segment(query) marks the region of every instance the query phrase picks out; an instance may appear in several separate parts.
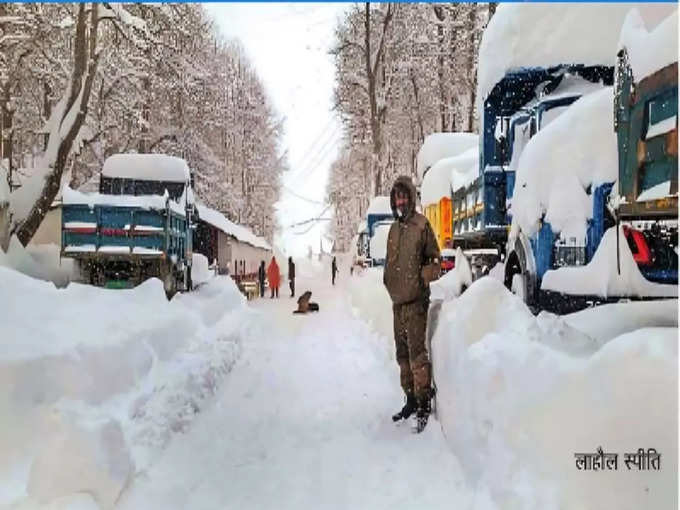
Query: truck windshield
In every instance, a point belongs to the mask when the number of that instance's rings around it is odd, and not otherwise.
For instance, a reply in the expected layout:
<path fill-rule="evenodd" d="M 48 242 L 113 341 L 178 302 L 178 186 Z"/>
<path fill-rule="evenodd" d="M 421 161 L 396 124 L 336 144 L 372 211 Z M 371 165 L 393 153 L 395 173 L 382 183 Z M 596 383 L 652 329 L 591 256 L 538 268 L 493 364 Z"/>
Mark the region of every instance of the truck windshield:
<path fill-rule="evenodd" d="M 173 200 L 179 199 L 183 193 L 185 184 L 180 182 L 173 182 L 116 178 L 102 176 L 100 182 L 100 193 L 111 195 L 163 195 L 166 189 Z"/>

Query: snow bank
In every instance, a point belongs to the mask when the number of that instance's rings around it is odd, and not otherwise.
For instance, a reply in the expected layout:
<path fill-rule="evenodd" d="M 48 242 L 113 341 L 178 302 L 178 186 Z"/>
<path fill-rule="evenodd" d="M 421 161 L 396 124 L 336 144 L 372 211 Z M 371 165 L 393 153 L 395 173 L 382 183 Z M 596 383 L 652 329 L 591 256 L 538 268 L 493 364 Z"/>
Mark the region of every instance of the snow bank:
<path fill-rule="evenodd" d="M 583 310 L 563 317 L 564 322 L 595 339 L 601 342 L 606 342 L 616 337 L 639 328 L 653 327 L 678 328 L 678 300 L 668 300 L 622 303 L 617 303 Z"/>
<path fill-rule="evenodd" d="M 678 364 L 677 327 L 652 327 L 647 320 L 628 322 L 628 331 L 606 341 L 592 337 L 572 327 L 560 317 L 544 313 L 535 318 L 522 302 L 491 277 L 478 279 L 459 299 L 443 304 L 432 345 L 434 377 L 438 388 L 437 414 L 448 441 L 460 460 L 471 484 L 492 497 L 491 508 L 553 509 L 673 507 L 677 493 Z M 575 466 L 574 452 L 595 452 L 600 445 L 605 452 L 618 453 L 618 471 L 579 471 Z M 661 471 L 627 472 L 622 453 L 653 447 L 662 454 Z M 602 307 L 582 321 L 614 320 Z"/>
<path fill-rule="evenodd" d="M 226 234 L 233 236 L 238 240 L 257 248 L 261 248 L 265 250 L 271 250 L 271 246 L 263 239 L 255 235 L 252 231 L 245 227 L 234 223 L 227 219 L 223 214 L 200 203 L 196 203 L 196 207 L 198 211 L 199 218 L 217 228 Z"/>
<path fill-rule="evenodd" d="M 180 158 L 162 154 L 115 154 L 105 160 L 101 174 L 106 177 L 157 181 L 180 182 L 185 183 L 190 180 L 190 171 L 186 161 Z"/>
<path fill-rule="evenodd" d="M 657 284 L 649 281 L 642 276 L 622 231 L 624 227 L 620 227 L 619 238 L 620 275 L 617 270 L 616 227 L 612 227 L 606 231 L 601 242 L 590 263 L 581 267 L 566 267 L 548 271 L 542 279 L 541 288 L 545 290 L 552 290 L 577 295 L 621 296 L 678 297 L 678 285 Z"/>
<path fill-rule="evenodd" d="M 431 300 L 436 300 L 449 301 L 459 296 L 464 289 L 472 285 L 472 273 L 469 262 L 467 258 L 459 246 L 455 253 L 455 265 L 453 269 L 437 280 L 430 284 L 431 296 Z"/>
<path fill-rule="evenodd" d="M 54 244 L 42 245 L 30 245 L 25 249 L 14 235 L 10 240 L 7 253 L 0 250 L 0 266 L 10 268 L 37 279 L 54 283 L 58 287 L 64 287 L 77 276 L 75 265 L 73 259 L 60 259 L 60 248 Z"/>
<path fill-rule="evenodd" d="M 214 276 L 214 272 L 210 270 L 208 259 L 204 255 L 196 253 L 192 253 L 192 266 L 191 275 L 193 284 L 198 285 L 206 282 Z"/>
<path fill-rule="evenodd" d="M 456 190 L 463 186 L 467 186 L 479 176 L 479 169 L 478 165 L 479 157 L 479 153 L 478 148 L 474 147 L 457 156 L 441 159 L 432 166 L 423 179 L 421 187 L 421 202 L 424 207 L 428 205 L 438 203 L 442 197 L 450 197 L 451 189 Z"/>
<path fill-rule="evenodd" d="M 4 428 L 0 440 L 0 505 L 24 502 L 29 508 L 71 497 L 76 492 L 89 492 L 99 507 L 110 508 L 132 476 L 146 468 L 168 442 L 173 433 L 184 431 L 239 355 L 239 340 L 254 323 L 241 295 L 230 278 L 214 278 L 195 293 L 178 295 L 168 303 L 161 282 L 154 278 L 131 290 L 108 290 L 73 283 L 61 290 L 45 282 L 32 279 L 5 267 L 0 267 L 0 321 L 4 333 L 0 337 L 0 414 Z"/>
<path fill-rule="evenodd" d="M 614 66 L 621 29 L 627 14 L 635 4 L 533 4 L 501 4 L 485 30 L 480 44 L 477 93 L 478 111 L 482 111 L 482 104 L 494 87 L 508 71 L 526 67 L 548 67 L 561 64 L 607 65 Z M 676 9 L 675 5 L 638 5 L 636 6 L 649 23 L 658 23 Z M 677 43 L 667 50 L 676 52 Z"/>
<path fill-rule="evenodd" d="M 622 29 L 618 47 L 626 49 L 634 80 L 637 82 L 668 65 L 678 61 L 678 14 L 677 9 L 657 27 L 649 33 L 638 9 L 632 9 L 626 18 Z"/>
<path fill-rule="evenodd" d="M 426 137 L 418 153 L 416 162 L 417 178 L 419 183 L 423 182 L 424 176 L 428 169 L 438 161 L 442 159 L 458 156 L 467 151 L 478 146 L 478 135 L 474 133 L 433 133 Z"/>
<path fill-rule="evenodd" d="M 586 193 L 586 187 L 616 181 L 618 174 L 618 161 L 616 136 L 613 127 L 613 99 L 611 86 L 584 96 L 537 134 L 528 142 L 519 160 L 513 197 L 513 223 L 511 237 L 520 228 L 528 235 L 533 235 L 539 229 L 539 221 L 544 213 L 554 232 L 561 232 L 565 239 L 574 237 L 581 242 L 585 242 L 587 218 L 592 217 L 592 196 Z"/>
<path fill-rule="evenodd" d="M 369 324 L 372 330 L 385 338 L 387 342 L 393 342 L 393 327 L 392 304 L 388 293 L 383 283 L 383 267 L 375 267 L 360 271 L 356 270 L 353 277 L 349 279 L 347 288 L 354 314 Z"/>
<path fill-rule="evenodd" d="M 367 215 L 376 214 L 392 214 L 389 196 L 377 196 L 372 198 L 366 213 Z"/>

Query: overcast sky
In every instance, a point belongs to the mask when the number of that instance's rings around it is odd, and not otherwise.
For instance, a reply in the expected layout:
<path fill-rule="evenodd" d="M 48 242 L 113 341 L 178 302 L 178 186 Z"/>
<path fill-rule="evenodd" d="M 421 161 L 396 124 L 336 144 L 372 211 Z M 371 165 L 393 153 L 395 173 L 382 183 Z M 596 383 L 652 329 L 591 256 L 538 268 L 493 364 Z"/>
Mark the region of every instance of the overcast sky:
<path fill-rule="evenodd" d="M 204 5 L 214 17 L 224 36 L 238 38 L 256 69 L 279 113 L 285 117 L 284 147 L 288 149 L 291 170 L 283 178 L 284 187 L 278 207 L 278 220 L 283 229 L 276 243 L 289 254 L 296 256 L 306 254 L 309 245 L 318 253 L 320 238 L 329 222 L 322 222 L 288 229 L 292 224 L 316 217 L 324 213 L 325 188 L 330 164 L 335 158 L 341 135 L 340 123 L 330 110 L 334 80 L 334 68 L 332 58 L 328 53 L 331 46 L 337 18 L 350 4 L 265 4 L 211 4 Z M 327 209 L 323 217 L 329 217 L 331 211 Z"/>

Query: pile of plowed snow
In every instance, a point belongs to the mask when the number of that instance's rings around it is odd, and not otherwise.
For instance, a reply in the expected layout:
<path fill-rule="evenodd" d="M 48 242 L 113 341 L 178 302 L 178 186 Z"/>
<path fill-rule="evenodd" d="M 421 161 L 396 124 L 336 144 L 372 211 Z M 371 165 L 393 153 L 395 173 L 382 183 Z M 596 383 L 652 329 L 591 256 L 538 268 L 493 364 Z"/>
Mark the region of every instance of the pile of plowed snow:
<path fill-rule="evenodd" d="M 239 356 L 240 340 L 252 324 L 252 313 L 230 278 L 211 278 L 198 292 L 176 296 L 168 303 L 160 280 L 152 279 L 131 290 L 110 290 L 72 283 L 64 289 L 57 289 L 52 283 L 37 280 L 6 267 L 0 267 L 0 389 L 0 424 L 0 504 L 20 503 L 32 507 L 73 497 L 75 493 L 88 493 L 101 508 L 111 507 L 128 481 L 151 462 L 173 433 L 184 431 Z"/>
<path fill-rule="evenodd" d="M 535 318 L 522 302 L 494 278 L 482 278 L 456 299 L 444 303 L 432 344 L 433 369 L 438 391 L 438 417 L 447 438 L 473 484 L 488 494 L 498 508 L 602 508 L 671 507 L 677 495 L 678 358 L 677 300 L 648 303 L 631 303 L 605 306 L 563 317 L 542 313 Z M 595 453 L 599 446 L 607 453 L 618 453 L 618 470 L 593 471 L 577 470 L 574 453 Z M 661 471 L 629 471 L 622 455 L 642 449 L 655 448 L 661 455 Z"/>

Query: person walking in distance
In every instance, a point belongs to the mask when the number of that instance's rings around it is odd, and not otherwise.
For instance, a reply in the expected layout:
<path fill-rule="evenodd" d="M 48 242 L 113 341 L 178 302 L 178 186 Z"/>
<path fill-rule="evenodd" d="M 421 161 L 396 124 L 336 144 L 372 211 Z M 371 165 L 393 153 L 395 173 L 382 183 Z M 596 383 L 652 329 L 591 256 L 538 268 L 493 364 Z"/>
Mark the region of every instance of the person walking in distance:
<path fill-rule="evenodd" d="M 263 259 L 258 269 L 258 281 L 260 293 L 260 297 L 262 298 L 264 297 L 265 287 L 266 271 L 265 266 L 265 262 Z"/>
<path fill-rule="evenodd" d="M 332 262 L 332 284 L 335 285 L 335 281 L 338 270 L 337 267 L 336 257 L 334 255 Z"/>
<path fill-rule="evenodd" d="M 271 297 L 272 299 L 276 296 L 277 299 L 279 297 L 278 293 L 280 284 L 280 272 L 279 267 L 274 256 L 270 263 L 267 269 L 267 275 L 271 291 Z"/>
<path fill-rule="evenodd" d="M 392 417 L 395 422 L 409 418 L 415 411 L 416 415 L 415 432 L 421 432 L 425 428 L 430 413 L 433 390 L 431 386 L 431 365 L 426 346 L 425 340 L 430 291 L 428 284 L 439 276 L 440 266 L 440 253 L 433 230 L 427 218 L 415 210 L 416 191 L 409 177 L 401 176 L 396 179 L 390 194 L 390 203 L 395 220 L 389 229 L 383 280 L 393 304 L 394 332 L 397 362 L 400 370 L 400 382 L 407 401 L 402 409 Z"/>
<path fill-rule="evenodd" d="M 288 262 L 288 273 L 289 285 L 291 293 L 291 297 L 295 297 L 295 265 L 291 257 L 289 257 Z"/>

